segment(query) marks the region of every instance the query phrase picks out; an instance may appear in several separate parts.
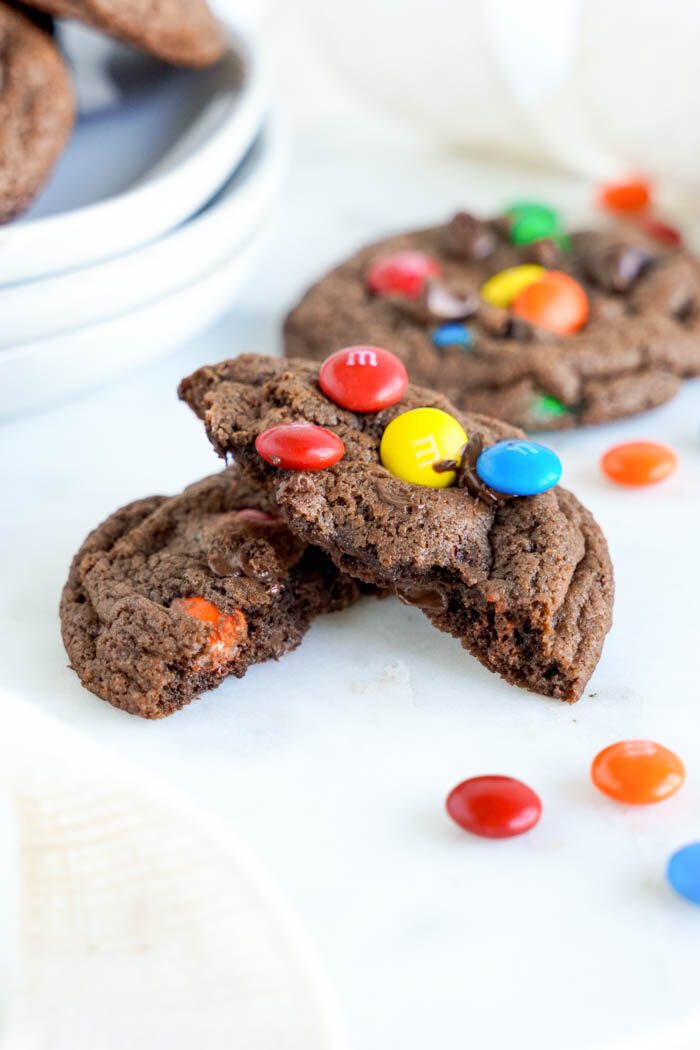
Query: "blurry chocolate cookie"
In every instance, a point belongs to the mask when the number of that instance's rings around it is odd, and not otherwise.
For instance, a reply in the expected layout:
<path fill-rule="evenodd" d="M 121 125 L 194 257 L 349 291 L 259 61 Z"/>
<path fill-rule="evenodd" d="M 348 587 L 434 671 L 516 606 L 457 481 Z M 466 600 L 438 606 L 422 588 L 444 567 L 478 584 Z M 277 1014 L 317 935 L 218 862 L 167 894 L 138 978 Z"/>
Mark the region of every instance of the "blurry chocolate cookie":
<path fill-rule="evenodd" d="M 75 113 L 73 91 L 65 64 L 48 35 L 22 15 L 4 4 L 0 4 L 0 223 L 7 222 L 27 207 L 47 179 L 71 133 Z"/>
<path fill-rule="evenodd" d="M 205 0 L 80 0 L 32 0 L 32 5 L 56 16 L 77 19 L 118 38 L 165 61 L 178 65 L 199 68 L 209 66 L 221 58 L 226 48 L 226 38 L 222 27 L 212 13 Z"/>

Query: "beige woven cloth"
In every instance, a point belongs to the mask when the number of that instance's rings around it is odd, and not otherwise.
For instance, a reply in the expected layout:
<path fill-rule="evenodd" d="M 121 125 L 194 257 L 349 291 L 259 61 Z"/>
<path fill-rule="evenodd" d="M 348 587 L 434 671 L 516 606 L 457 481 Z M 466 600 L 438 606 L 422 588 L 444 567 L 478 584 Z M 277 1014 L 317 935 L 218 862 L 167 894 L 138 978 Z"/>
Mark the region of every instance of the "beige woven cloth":
<path fill-rule="evenodd" d="M 247 851 L 226 826 L 121 764 L 113 757 L 25 705 L 0 695 L 4 719 L 0 744 L 0 794 L 5 796 L 4 810 L 0 807 L 0 968 L 0 1050 L 119 1050 L 160 1047 L 180 1050 L 340 1050 L 346 1044 L 330 990 L 300 926 Z"/>

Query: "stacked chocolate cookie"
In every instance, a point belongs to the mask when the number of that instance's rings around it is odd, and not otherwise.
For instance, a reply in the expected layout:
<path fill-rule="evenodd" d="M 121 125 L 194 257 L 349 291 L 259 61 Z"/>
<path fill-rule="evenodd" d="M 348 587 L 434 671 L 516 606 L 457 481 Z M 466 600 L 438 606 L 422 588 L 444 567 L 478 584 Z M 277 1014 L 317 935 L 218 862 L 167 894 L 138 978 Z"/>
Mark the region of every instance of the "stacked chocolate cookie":
<path fill-rule="evenodd" d="M 74 96 L 68 69 L 51 36 L 51 16 L 76 18 L 168 62 L 202 69 L 221 58 L 226 46 L 225 35 L 204 0 L 158 0 L 144 5 L 136 0 L 35 0 L 28 4 L 0 2 L 0 224 L 8 221 L 24 210 L 38 193 L 68 141 L 75 118 Z"/>
<path fill-rule="evenodd" d="M 315 614 L 345 606 L 367 591 L 389 592 L 420 608 L 437 628 L 455 636 L 478 660 L 509 682 L 571 703 L 579 698 L 599 658 L 611 620 L 613 574 L 606 543 L 598 525 L 572 494 L 557 485 L 561 468 L 555 455 L 505 423 L 457 411 L 443 396 L 411 384 L 398 357 L 376 347 L 350 347 L 323 363 L 248 355 L 199 370 L 181 383 L 180 395 L 200 417 L 218 454 L 234 457 L 236 465 L 168 500 L 157 496 L 121 509 L 90 535 L 75 558 L 61 604 L 62 635 L 72 664 L 86 687 L 119 708 L 151 718 L 165 716 L 229 674 L 241 676 L 249 666 L 295 648 Z"/>

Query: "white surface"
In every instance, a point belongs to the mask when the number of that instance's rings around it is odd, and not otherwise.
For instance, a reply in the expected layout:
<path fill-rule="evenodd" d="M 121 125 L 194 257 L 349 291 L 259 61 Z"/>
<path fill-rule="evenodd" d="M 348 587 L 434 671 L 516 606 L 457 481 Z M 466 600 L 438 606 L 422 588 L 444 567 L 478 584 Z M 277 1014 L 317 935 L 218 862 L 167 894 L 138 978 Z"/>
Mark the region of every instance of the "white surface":
<path fill-rule="evenodd" d="M 201 426 L 174 397 L 179 378 L 197 366 L 237 351 L 275 347 L 278 314 L 323 266 L 370 236 L 446 215 L 458 204 L 491 209 L 514 197 L 539 196 L 580 216 L 591 189 L 397 150 L 343 123 L 300 141 L 270 249 L 227 320 L 180 352 L 99 394 L 60 409 L 4 425 L 0 433 L 4 512 L 0 521 L 4 587 L 0 615 L 0 665 L 6 686 L 103 745 L 147 767 L 223 818 L 252 842 L 298 909 L 319 946 L 351 1022 L 356 1050 L 465 1050 L 661 1050 L 698 1050 L 697 954 L 700 912 L 667 890 L 662 874 L 669 852 L 700 834 L 700 729 L 697 716 L 698 516 L 700 509 L 700 388 L 690 382 L 676 401 L 653 414 L 599 429 L 548 438 L 564 459 L 565 481 L 596 514 L 609 538 L 617 573 L 615 624 L 585 698 L 573 709 L 507 686 L 478 666 L 453 639 L 437 634 L 416 609 L 372 600 L 316 622 L 301 648 L 277 664 L 258 667 L 163 723 L 146 723 L 117 712 L 82 690 L 66 667 L 55 610 L 70 558 L 88 530 L 120 504 L 150 492 L 174 492 L 217 465 Z M 679 751 L 689 768 L 685 789 L 661 807 L 637 810 L 614 805 L 589 786 L 588 765 L 599 747 L 631 736 L 650 736 Z M 505 842 L 483 842 L 459 832 L 443 814 L 443 798 L 459 779 L 486 771 L 520 776 L 541 793 L 543 821 L 529 836 Z M 613 488 L 598 474 L 597 458 L 612 443 L 637 436 L 666 440 L 682 459 L 678 475 L 660 487 L 637 493 Z"/>
<path fill-rule="evenodd" d="M 336 1006 L 300 925 L 245 847 L 226 825 L 198 811 L 169 786 L 154 784 L 148 774 L 136 770 L 3 692 L 0 696 L 6 723 L 0 742 L 0 785 L 13 803 L 22 858 L 2 884 L 0 930 L 5 936 L 4 909 L 19 902 L 9 890 L 21 880 L 22 901 L 19 958 L 2 977 L 0 1024 L 1 1050 L 119 1050 L 139 1046 L 189 1050 L 200 1045 L 210 1050 L 337 1050 L 346 1045 Z M 0 836 L 0 873 L 5 875 L 3 842 Z M 31 739 L 31 756 L 22 748 Z"/>
<path fill-rule="evenodd" d="M 32 209 L 17 222 L 0 228 L 0 286 L 84 266 L 136 248 L 174 228 L 202 207 L 222 186 L 250 146 L 262 122 L 265 92 L 257 57 L 244 36 L 231 31 L 232 51 L 212 69 L 199 73 L 175 70 L 114 47 L 115 78 L 130 85 L 119 108 L 99 109 L 82 118 L 48 186 Z M 90 62 L 92 37 L 87 35 L 80 50 L 80 61 Z M 96 38 L 100 62 L 104 60 L 103 42 Z"/>
<path fill-rule="evenodd" d="M 284 148 L 281 131 L 270 126 L 261 136 L 231 180 L 216 198 L 194 217 L 164 237 L 140 249 L 99 264 L 53 277 L 0 289 L 0 351 L 100 322 L 137 308 L 185 288 L 228 260 L 252 234 L 270 210 L 280 186 L 284 168 Z M 0 352 L 0 374 L 4 368 Z"/>
<path fill-rule="evenodd" d="M 0 419 L 58 402 L 109 381 L 165 353 L 209 326 L 231 306 L 238 288 L 256 262 L 270 231 L 265 215 L 279 186 L 282 162 L 275 143 L 269 142 L 267 147 L 273 154 L 270 170 L 265 175 L 264 197 L 256 203 L 251 197 L 248 202 L 257 208 L 256 223 L 245 243 L 235 248 L 232 253 L 217 259 L 195 280 L 137 308 L 84 327 L 0 351 Z M 197 230 L 191 238 L 193 253 L 200 241 Z M 207 221 L 204 235 L 217 236 Z M 207 245 L 205 236 L 204 248 L 211 254 L 211 244 Z M 138 262 L 133 270 L 139 276 Z"/>
<path fill-rule="evenodd" d="M 18 933 L 20 906 L 19 881 L 19 843 L 14 808 L 8 795 L 0 791 L 0 1011 L 0 1037 L 10 1007 L 17 975 L 18 953 Z"/>

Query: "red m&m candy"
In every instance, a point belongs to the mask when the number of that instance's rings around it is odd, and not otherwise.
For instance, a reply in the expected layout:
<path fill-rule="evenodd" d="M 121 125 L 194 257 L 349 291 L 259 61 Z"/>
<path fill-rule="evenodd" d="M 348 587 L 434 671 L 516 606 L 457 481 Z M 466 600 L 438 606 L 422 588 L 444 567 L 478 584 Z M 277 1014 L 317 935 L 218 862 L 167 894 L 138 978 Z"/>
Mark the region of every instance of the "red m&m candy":
<path fill-rule="evenodd" d="M 366 274 L 367 287 L 373 294 L 382 296 L 397 295 L 412 298 L 419 298 L 427 280 L 439 278 L 443 272 L 437 262 L 427 254 L 416 250 L 403 250 L 378 257 L 370 265 Z"/>
<path fill-rule="evenodd" d="M 677 466 L 677 457 L 671 449 L 658 443 L 646 441 L 624 443 L 613 447 L 604 454 L 601 460 L 601 469 L 608 478 L 618 484 L 632 487 L 653 484 L 661 481 L 673 473 Z"/>
<path fill-rule="evenodd" d="M 588 317 L 589 307 L 588 298 L 582 286 L 566 273 L 549 269 L 540 279 L 524 288 L 517 296 L 512 304 L 512 313 L 539 327 L 564 335 L 573 334 L 584 325 Z"/>
<path fill-rule="evenodd" d="M 408 384 L 408 376 L 404 365 L 398 357 L 386 350 L 371 346 L 352 346 L 334 353 L 321 366 L 318 379 L 319 385 L 324 394 L 341 407 L 357 412 L 375 412 L 401 401 Z"/>
<path fill-rule="evenodd" d="M 489 775 L 475 777 L 462 782 L 451 791 L 446 800 L 446 809 L 451 818 L 462 828 L 476 835 L 491 838 L 506 838 L 522 834 L 536 825 L 541 817 L 542 807 L 540 799 L 534 791 L 521 781 L 506 776 Z"/>
<path fill-rule="evenodd" d="M 640 227 L 646 234 L 667 247 L 680 247 L 682 244 L 682 236 L 679 230 L 672 225 L 656 219 L 647 219 L 640 223 Z"/>
<path fill-rule="evenodd" d="M 306 422 L 296 422 L 287 424 L 280 424 L 260 433 L 255 442 L 256 450 L 265 461 L 276 467 L 283 469 L 306 471 L 320 470 L 332 466 L 342 458 L 345 452 L 344 443 L 337 435 L 323 427 Z"/>
<path fill-rule="evenodd" d="M 607 747 L 596 756 L 591 766 L 591 779 L 597 788 L 612 799 L 623 803 L 644 805 L 662 801 L 674 794 L 682 786 L 685 776 L 684 764 L 675 753 L 657 743 L 646 740 L 624 740 Z"/>

